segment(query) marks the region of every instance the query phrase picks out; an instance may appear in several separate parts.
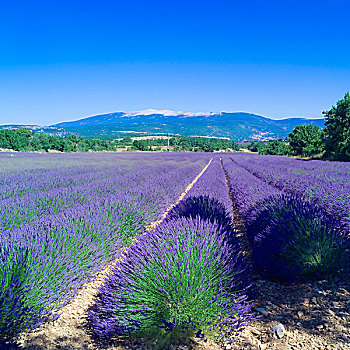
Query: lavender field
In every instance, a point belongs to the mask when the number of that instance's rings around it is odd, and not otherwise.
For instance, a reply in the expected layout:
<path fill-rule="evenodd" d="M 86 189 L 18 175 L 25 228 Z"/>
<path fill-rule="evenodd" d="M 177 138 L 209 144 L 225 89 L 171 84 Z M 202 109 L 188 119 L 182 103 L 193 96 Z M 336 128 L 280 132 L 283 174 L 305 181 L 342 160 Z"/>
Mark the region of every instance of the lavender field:
<path fill-rule="evenodd" d="M 310 161 L 284 157 L 245 154 L 173 153 L 101 153 L 69 154 L 0 153 L 0 348 L 16 343 L 25 334 L 44 327 L 46 323 L 59 319 L 61 310 L 71 303 L 84 286 L 107 268 L 102 282 L 97 285 L 96 295 L 83 316 L 89 333 L 101 341 L 122 337 L 152 339 L 159 349 L 168 349 L 171 344 L 179 344 L 193 338 L 203 343 L 211 341 L 221 345 L 231 343 L 256 317 L 254 303 L 261 279 L 287 284 L 348 278 L 350 263 L 349 245 L 350 223 L 350 163 Z"/>

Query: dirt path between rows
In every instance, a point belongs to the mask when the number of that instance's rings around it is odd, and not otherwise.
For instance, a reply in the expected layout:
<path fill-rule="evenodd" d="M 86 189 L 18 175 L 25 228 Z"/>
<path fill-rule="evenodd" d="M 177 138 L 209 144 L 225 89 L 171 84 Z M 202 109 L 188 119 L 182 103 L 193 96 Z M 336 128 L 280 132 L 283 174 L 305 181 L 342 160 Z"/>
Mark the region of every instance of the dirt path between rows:
<path fill-rule="evenodd" d="M 91 282 L 85 284 L 81 290 L 70 303 L 60 310 L 60 317 L 55 321 L 48 322 L 39 328 L 29 333 L 24 334 L 19 341 L 20 347 L 27 350 L 62 349 L 107 349 L 111 350 L 118 349 L 144 349 L 148 348 L 137 340 L 134 341 L 135 348 L 132 340 L 126 339 L 125 344 L 118 345 L 112 344 L 99 344 L 88 331 L 86 325 L 86 314 L 90 305 L 92 305 L 98 288 L 118 260 L 115 260 L 103 270 L 94 276 Z M 162 222 L 166 217 L 170 210 L 180 203 L 193 186 L 204 173 L 212 162 L 212 158 L 208 163 L 192 182 L 187 186 L 185 190 L 179 197 L 176 202 L 163 213 L 160 219 L 152 223 L 146 227 L 146 231 L 154 228 Z"/>

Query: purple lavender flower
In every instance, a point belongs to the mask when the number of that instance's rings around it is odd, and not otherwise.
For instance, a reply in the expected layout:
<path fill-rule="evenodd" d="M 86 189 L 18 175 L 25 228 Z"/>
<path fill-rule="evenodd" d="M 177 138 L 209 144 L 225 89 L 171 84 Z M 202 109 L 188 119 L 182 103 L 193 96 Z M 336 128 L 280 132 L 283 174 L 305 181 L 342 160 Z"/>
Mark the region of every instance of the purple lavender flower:
<path fill-rule="evenodd" d="M 254 264 L 257 270 L 267 277 L 292 281 L 305 278 L 323 278 L 333 275 L 349 272 L 350 262 L 348 250 L 350 246 L 349 238 L 340 230 L 338 221 L 310 203 L 297 197 L 283 195 L 276 197 L 271 197 L 260 203 L 256 214 L 252 213 L 253 219 L 247 227 L 247 234 L 252 246 Z"/>
<path fill-rule="evenodd" d="M 193 335 L 199 332 L 207 337 L 218 337 L 225 323 L 225 329 L 235 332 L 242 330 L 249 322 L 252 317 L 250 303 L 240 289 L 240 282 L 236 277 L 244 267 L 238 265 L 230 245 L 226 242 L 224 234 L 217 224 L 197 218 L 187 218 L 182 217 L 164 222 L 155 229 L 142 236 L 126 254 L 124 259 L 118 263 L 100 288 L 94 305 L 89 310 L 89 321 L 95 333 L 100 337 L 110 337 L 115 335 L 128 334 L 147 336 L 159 336 L 166 334 L 174 341 L 181 337 Z"/>

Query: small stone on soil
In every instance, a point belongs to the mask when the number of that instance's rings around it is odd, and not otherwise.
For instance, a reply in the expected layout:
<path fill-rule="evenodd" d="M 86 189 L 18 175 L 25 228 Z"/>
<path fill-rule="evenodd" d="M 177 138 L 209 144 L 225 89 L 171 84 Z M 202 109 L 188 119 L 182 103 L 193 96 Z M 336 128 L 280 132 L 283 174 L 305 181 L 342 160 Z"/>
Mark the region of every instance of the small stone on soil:
<path fill-rule="evenodd" d="M 277 324 L 272 327 L 272 331 L 276 334 L 279 339 L 283 337 L 286 333 L 285 326 L 284 328 L 283 324 L 279 323 L 280 324 Z"/>

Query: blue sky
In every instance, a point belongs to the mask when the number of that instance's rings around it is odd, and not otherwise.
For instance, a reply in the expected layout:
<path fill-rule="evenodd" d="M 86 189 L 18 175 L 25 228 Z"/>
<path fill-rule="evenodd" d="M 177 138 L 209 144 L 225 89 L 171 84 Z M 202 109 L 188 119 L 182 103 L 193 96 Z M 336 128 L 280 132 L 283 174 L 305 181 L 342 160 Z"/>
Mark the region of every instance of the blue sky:
<path fill-rule="evenodd" d="M 253 1 L 204 0 L 168 1 L 97 0 L 71 1 L 0 0 L 0 124 L 14 123 L 47 124 L 115 111 L 133 111 L 151 108 L 190 111 L 247 111 L 275 118 L 295 116 L 320 117 L 322 110 L 328 109 L 350 89 L 350 4 L 346 1 Z"/>

